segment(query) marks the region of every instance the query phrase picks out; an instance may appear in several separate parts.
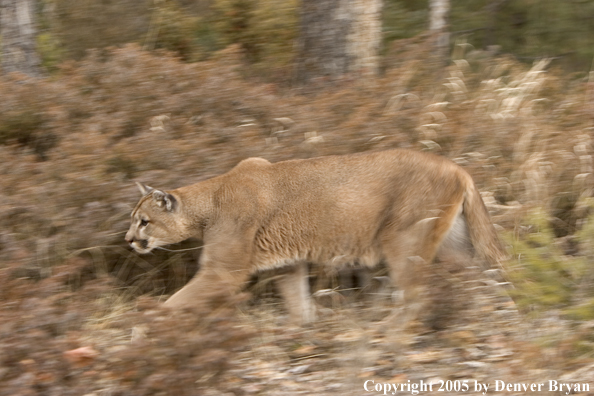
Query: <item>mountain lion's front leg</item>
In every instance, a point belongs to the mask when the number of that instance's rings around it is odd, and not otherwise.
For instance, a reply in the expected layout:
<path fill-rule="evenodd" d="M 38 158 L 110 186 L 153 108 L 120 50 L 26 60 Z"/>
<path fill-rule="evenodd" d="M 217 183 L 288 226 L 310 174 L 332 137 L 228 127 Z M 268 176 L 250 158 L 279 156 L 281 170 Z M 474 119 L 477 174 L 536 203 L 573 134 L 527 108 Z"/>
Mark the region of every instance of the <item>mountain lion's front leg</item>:
<path fill-rule="evenodd" d="M 199 272 L 185 286 L 170 297 L 163 305 L 175 308 L 193 307 L 210 308 L 218 299 L 233 295 L 239 292 L 249 279 L 251 272 L 251 257 L 249 246 L 239 239 L 228 238 L 221 242 L 209 242 L 203 252 Z"/>

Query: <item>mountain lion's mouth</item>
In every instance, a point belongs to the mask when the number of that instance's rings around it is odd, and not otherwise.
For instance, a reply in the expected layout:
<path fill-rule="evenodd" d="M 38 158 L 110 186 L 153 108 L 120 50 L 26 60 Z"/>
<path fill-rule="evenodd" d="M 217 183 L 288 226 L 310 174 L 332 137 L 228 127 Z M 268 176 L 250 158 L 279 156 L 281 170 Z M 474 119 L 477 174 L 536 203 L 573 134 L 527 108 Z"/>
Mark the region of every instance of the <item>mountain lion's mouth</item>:
<path fill-rule="evenodd" d="M 137 252 L 141 254 L 145 254 L 150 252 L 153 249 L 148 247 L 148 240 L 144 239 L 145 240 L 138 240 L 134 241 L 131 245 L 133 249 Z"/>

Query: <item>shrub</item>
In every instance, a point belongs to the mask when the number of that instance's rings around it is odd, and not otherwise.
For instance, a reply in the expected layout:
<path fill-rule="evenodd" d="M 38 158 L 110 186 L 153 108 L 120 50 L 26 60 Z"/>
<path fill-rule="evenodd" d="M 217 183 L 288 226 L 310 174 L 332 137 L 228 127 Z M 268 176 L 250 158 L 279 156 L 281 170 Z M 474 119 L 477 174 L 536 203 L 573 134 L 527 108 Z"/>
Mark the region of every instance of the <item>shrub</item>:
<path fill-rule="evenodd" d="M 24 110 L 15 110 L 4 113 L 0 116 L 0 144 L 9 145 L 12 143 L 17 143 L 21 146 L 29 147 L 39 158 L 43 160 L 47 159 L 46 152 L 56 145 L 56 135 L 44 129 L 45 123 L 44 114 L 26 109 Z"/>
<path fill-rule="evenodd" d="M 215 313 L 190 311 L 173 315 L 146 298 L 142 304 L 145 314 L 135 312 L 125 299 L 105 298 L 113 295 L 114 284 L 105 278 L 89 281 L 75 292 L 69 282 L 75 274 L 72 268 L 63 268 L 40 282 L 23 279 L 11 279 L 13 267 L 0 271 L 0 280 L 3 286 L 0 295 L 1 300 L 11 302 L 0 307 L 0 395 L 40 394 L 78 395 L 95 391 L 107 391 L 113 394 L 142 395 L 164 392 L 182 395 L 194 395 L 199 388 L 216 387 L 224 390 L 226 385 L 217 384 L 218 376 L 231 366 L 238 347 L 243 346 L 251 333 L 238 325 L 230 307 L 235 303 L 218 300 L 227 309 L 218 309 Z M 150 340 L 134 345 L 129 344 L 132 325 L 146 324 L 148 319 Z"/>

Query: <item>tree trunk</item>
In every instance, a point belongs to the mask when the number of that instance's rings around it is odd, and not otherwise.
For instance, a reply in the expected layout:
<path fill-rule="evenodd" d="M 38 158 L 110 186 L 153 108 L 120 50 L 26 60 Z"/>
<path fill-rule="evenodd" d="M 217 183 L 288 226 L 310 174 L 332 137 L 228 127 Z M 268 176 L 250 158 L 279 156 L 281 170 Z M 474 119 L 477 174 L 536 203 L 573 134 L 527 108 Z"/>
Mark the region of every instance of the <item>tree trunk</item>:
<path fill-rule="evenodd" d="M 377 74 L 379 64 L 378 53 L 381 40 L 381 0 L 302 0 L 299 44 L 296 66 L 296 77 L 299 82 L 305 83 L 314 78 L 321 77 L 336 78 L 346 73 Z"/>
<path fill-rule="evenodd" d="M 434 35 L 435 39 L 436 55 L 442 59 L 446 59 L 449 51 L 449 38 L 448 23 L 450 8 L 450 0 L 430 0 L 429 6 L 430 10 L 430 22 L 429 29 Z"/>
<path fill-rule="evenodd" d="M 497 16 L 501 8 L 508 0 L 492 0 L 485 8 L 487 12 L 488 23 L 487 24 L 487 30 L 485 35 L 484 44 L 484 49 L 490 50 L 488 49 L 497 43 L 496 42 L 495 32 Z"/>
<path fill-rule="evenodd" d="M 36 29 L 34 21 L 34 0 L 0 0 L 0 30 L 2 46 L 2 69 L 4 73 L 17 72 L 21 72 L 37 78 L 42 75 L 40 67 L 40 60 L 36 50 Z"/>

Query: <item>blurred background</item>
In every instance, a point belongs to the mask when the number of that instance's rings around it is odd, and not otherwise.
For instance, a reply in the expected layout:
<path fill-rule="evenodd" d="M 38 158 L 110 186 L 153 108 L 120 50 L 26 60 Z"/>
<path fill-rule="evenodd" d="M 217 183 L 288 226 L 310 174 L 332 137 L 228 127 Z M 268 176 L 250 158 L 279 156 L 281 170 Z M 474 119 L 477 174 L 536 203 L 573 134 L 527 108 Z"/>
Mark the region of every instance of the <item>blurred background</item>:
<path fill-rule="evenodd" d="M 365 394 L 364 381 L 403 383 L 434 379 L 524 382 L 560 380 L 577 385 L 576 393 L 592 394 L 585 386 L 594 373 L 594 278 L 593 155 L 594 87 L 594 2 L 587 0 L 348 0 L 119 0 L 0 0 L 0 285 L 0 395 L 207 394 Z M 505 268 L 507 283 L 486 279 L 469 263 L 442 263 L 427 274 L 435 315 L 405 331 L 384 321 L 394 309 L 381 265 L 371 277 L 376 285 L 366 289 L 355 272 L 339 274 L 311 266 L 312 285 L 320 308 L 320 323 L 304 330 L 286 326 L 284 309 L 272 287 L 273 272 L 255 277 L 249 289 L 257 297 L 237 303 L 241 310 L 185 315 L 173 327 L 155 304 L 184 284 L 199 268 L 200 241 L 188 241 L 167 251 L 139 257 L 123 242 L 131 211 L 139 197 L 134 181 L 169 190 L 224 173 L 246 157 L 257 156 L 273 161 L 394 148 L 430 151 L 458 162 L 473 176 L 511 257 Z M 152 322 L 153 342 L 128 348 L 132 325 Z"/>

